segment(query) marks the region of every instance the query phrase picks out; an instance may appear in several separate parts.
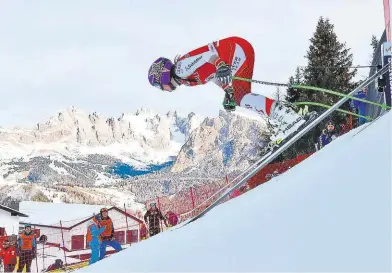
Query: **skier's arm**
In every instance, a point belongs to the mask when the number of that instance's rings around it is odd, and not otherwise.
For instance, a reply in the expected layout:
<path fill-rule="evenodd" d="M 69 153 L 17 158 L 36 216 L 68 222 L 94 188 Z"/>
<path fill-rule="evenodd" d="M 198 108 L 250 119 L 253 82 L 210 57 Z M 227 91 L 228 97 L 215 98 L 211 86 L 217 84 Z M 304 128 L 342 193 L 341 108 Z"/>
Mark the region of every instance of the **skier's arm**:
<path fill-rule="evenodd" d="M 150 213 L 148 210 L 144 216 L 144 220 L 147 225 L 148 221 L 147 220 L 150 214 Z"/>
<path fill-rule="evenodd" d="M 114 226 L 112 220 L 111 222 L 111 228 L 112 226 L 111 233 L 111 238 L 114 239 Z"/>
<path fill-rule="evenodd" d="M 98 230 L 97 234 L 98 232 L 97 236 L 103 233 L 106 228 L 105 226 L 103 227 L 102 227 Z"/>
<path fill-rule="evenodd" d="M 322 135 L 319 136 L 319 142 L 318 140 L 319 144 L 319 149 L 323 148 L 323 146 Z"/>
<path fill-rule="evenodd" d="M 35 235 L 32 242 L 32 253 L 33 251 L 32 257 L 34 258 L 38 257 L 36 256 L 37 254 L 36 239 Z"/>
<path fill-rule="evenodd" d="M 159 216 L 161 220 L 163 220 L 166 227 L 168 226 L 166 218 L 165 218 L 161 212 L 160 210 L 159 212 Z"/>
<path fill-rule="evenodd" d="M 17 256 L 21 255 L 20 254 L 20 253 L 22 246 L 22 242 L 21 237 L 18 237 L 17 242 Z"/>

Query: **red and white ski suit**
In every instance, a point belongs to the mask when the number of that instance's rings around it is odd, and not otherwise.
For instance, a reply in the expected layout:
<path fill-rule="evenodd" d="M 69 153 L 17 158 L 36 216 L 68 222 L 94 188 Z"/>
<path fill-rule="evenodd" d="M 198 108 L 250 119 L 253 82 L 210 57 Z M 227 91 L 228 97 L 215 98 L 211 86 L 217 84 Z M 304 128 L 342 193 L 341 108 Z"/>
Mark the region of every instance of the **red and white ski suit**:
<path fill-rule="evenodd" d="M 175 74 L 181 78 L 182 84 L 190 86 L 202 85 L 210 81 L 214 81 L 218 85 L 224 89 L 228 86 L 222 86 L 222 85 L 214 79 L 217 64 L 222 61 L 231 66 L 233 76 L 252 79 L 253 74 L 255 55 L 252 45 L 244 39 L 239 37 L 229 37 L 201 47 L 190 52 L 175 61 Z M 234 90 L 234 98 L 237 105 L 254 111 L 260 114 L 265 114 L 269 116 L 271 112 L 271 107 L 275 101 L 260 95 L 251 93 L 251 82 L 235 80 L 231 83 Z M 211 63 L 211 57 L 213 60 L 215 55 L 218 59 Z"/>

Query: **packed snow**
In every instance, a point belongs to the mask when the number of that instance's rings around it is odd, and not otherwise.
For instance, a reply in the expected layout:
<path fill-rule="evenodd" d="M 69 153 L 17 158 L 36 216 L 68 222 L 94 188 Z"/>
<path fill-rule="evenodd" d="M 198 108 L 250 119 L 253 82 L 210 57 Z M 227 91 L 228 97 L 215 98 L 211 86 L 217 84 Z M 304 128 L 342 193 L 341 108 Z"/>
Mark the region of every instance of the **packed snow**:
<path fill-rule="evenodd" d="M 341 137 L 287 172 L 252 190 L 215 208 L 202 218 L 184 227 L 162 233 L 84 269 L 78 272 L 128 272 L 227 271 L 364 271 L 391 271 L 391 241 L 391 112 L 369 125 L 367 124 L 352 131 Z"/>

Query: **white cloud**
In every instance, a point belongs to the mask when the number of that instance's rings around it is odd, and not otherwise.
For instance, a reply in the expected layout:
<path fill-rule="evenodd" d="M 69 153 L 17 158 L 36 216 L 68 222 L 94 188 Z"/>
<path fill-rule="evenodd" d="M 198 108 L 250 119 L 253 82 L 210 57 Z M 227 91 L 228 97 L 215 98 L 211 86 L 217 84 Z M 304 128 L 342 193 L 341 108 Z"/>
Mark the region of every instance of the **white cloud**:
<path fill-rule="evenodd" d="M 356 64 L 367 64 L 371 53 L 370 40 L 372 34 L 380 36 L 384 29 L 382 0 L 308 0 L 286 1 L 258 0 L 250 1 L 221 0 L 178 1 L 174 2 L 154 0 L 148 1 L 121 0 L 115 1 L 58 1 L 43 0 L 34 2 L 24 1 L 0 1 L 0 94 L 2 101 L 0 108 L 0 126 L 31 125 L 44 120 L 54 112 L 72 105 L 91 111 L 98 111 L 106 115 L 117 116 L 122 112 L 130 112 L 144 105 L 162 111 L 177 109 L 183 112 L 195 111 L 203 115 L 216 115 L 221 107 L 222 93 L 213 83 L 200 87 L 180 87 L 176 93 L 164 93 L 148 85 L 147 72 L 152 61 L 160 56 L 174 57 L 178 53 L 182 54 L 212 41 L 232 35 L 245 37 L 253 44 L 256 54 L 254 78 L 269 81 L 286 81 L 298 65 L 305 65 L 304 56 L 308 47 L 308 41 L 314 31 L 319 15 L 330 18 L 341 41 L 345 41 L 352 50 Z M 263 86 L 254 86 L 254 92 L 270 95 L 274 88 Z M 367 75 L 367 71 L 359 71 L 363 75 Z"/>

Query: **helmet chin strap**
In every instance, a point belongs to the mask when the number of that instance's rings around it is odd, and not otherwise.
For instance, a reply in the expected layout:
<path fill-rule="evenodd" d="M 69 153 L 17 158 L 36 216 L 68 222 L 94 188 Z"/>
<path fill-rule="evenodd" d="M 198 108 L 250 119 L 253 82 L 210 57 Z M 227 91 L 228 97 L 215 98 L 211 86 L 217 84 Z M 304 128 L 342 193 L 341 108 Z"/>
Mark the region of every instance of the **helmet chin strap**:
<path fill-rule="evenodd" d="M 172 77 L 170 82 L 176 87 L 180 86 L 181 84 L 181 82 L 175 78 L 173 77 Z"/>

